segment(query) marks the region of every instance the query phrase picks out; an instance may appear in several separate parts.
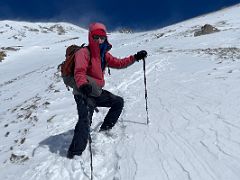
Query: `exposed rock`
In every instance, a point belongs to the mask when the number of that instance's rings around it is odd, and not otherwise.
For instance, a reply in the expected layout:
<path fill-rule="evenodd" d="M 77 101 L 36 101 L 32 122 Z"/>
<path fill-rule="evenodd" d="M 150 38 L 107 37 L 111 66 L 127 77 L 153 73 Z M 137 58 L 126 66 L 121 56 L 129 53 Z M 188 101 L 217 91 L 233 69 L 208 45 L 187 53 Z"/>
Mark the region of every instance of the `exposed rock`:
<path fill-rule="evenodd" d="M 198 36 L 209 34 L 221 31 L 209 24 L 206 24 L 200 28 L 202 29 L 200 30 L 195 31 L 194 35 L 195 37 Z"/>
<path fill-rule="evenodd" d="M 29 159 L 29 157 L 24 155 L 17 155 L 12 153 L 10 159 L 11 162 L 14 163 L 21 163 Z"/>
<path fill-rule="evenodd" d="M 0 63 L 3 59 L 4 61 L 5 56 L 6 58 L 6 53 L 4 51 L 0 51 Z"/>
<path fill-rule="evenodd" d="M 8 136 L 10 133 L 11 132 L 7 132 L 5 135 L 5 137 L 9 137 Z"/>
<path fill-rule="evenodd" d="M 240 59 L 240 48 L 234 47 L 223 47 L 221 48 L 211 48 L 203 49 L 185 50 L 179 50 L 178 52 L 192 53 L 196 53 L 200 55 L 206 55 L 215 56 L 215 60 L 216 59 L 221 62 L 224 60 L 239 61 Z"/>
<path fill-rule="evenodd" d="M 10 47 L 3 47 L 0 49 L 8 51 L 16 51 L 20 50 L 20 48 Z"/>
<path fill-rule="evenodd" d="M 164 33 L 159 33 L 155 34 L 156 39 L 157 38 L 161 38 L 160 37 L 164 36 Z"/>
<path fill-rule="evenodd" d="M 20 142 L 22 144 L 25 142 L 26 138 L 22 138 Z"/>
<path fill-rule="evenodd" d="M 117 30 L 121 33 L 129 34 L 130 32 L 130 34 L 133 33 L 133 30 L 132 30 L 128 28 L 124 28 Z"/>
<path fill-rule="evenodd" d="M 49 29 L 52 31 L 56 30 L 58 34 L 58 35 L 62 35 L 66 33 L 65 29 L 63 28 L 64 27 L 58 24 L 51 26 Z"/>
<path fill-rule="evenodd" d="M 35 28 L 33 28 L 26 26 L 22 26 L 25 28 L 29 31 L 34 32 L 39 32 L 39 30 Z"/>
<path fill-rule="evenodd" d="M 42 33 L 56 32 L 59 34 L 57 35 L 62 35 L 66 33 L 66 32 L 63 26 L 59 25 L 60 24 L 56 24 L 50 27 L 40 26 L 39 24 L 39 28 L 40 28 Z"/>

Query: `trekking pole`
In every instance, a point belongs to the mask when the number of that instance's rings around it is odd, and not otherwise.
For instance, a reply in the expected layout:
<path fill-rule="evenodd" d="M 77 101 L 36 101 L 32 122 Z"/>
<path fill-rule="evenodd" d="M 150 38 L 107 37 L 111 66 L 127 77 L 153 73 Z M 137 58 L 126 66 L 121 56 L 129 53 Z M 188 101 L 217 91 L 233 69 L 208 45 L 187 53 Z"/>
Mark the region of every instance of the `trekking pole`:
<path fill-rule="evenodd" d="M 90 125 L 91 119 L 90 114 L 89 105 L 87 105 L 88 115 L 87 116 L 89 125 L 88 129 L 89 127 L 89 138 L 88 136 L 89 140 L 89 146 L 90 158 L 90 162 L 91 176 L 90 175 L 91 178 L 89 179 L 93 180 L 93 160 L 92 147 L 91 144 L 92 142 L 90 130 L 91 123 Z"/>
<path fill-rule="evenodd" d="M 90 160 L 90 168 L 91 172 L 90 179 L 93 180 L 93 156 L 91 143 L 92 143 L 90 128 L 91 124 L 92 117 L 91 116 L 90 109 L 93 108 L 96 112 L 100 112 L 99 111 L 96 106 L 95 108 L 93 105 L 93 104 L 92 100 L 85 95 L 83 94 L 81 94 L 83 99 L 84 99 L 85 102 L 87 107 L 87 111 L 88 115 L 87 113 L 88 126 L 89 136 L 88 134 L 89 138 L 88 136 L 89 144 Z"/>
<path fill-rule="evenodd" d="M 90 157 L 90 161 L 91 175 L 91 180 L 93 180 L 93 161 L 92 150 L 91 145 L 92 141 L 90 133 L 90 130 L 89 133 L 89 145 Z"/>
<path fill-rule="evenodd" d="M 147 126 L 149 123 L 148 106 L 147 100 L 148 98 L 147 93 L 146 78 L 146 67 L 145 58 L 141 59 L 143 60 L 143 64 L 144 78 L 145 93 L 145 103 L 146 107 L 147 119 Z"/>

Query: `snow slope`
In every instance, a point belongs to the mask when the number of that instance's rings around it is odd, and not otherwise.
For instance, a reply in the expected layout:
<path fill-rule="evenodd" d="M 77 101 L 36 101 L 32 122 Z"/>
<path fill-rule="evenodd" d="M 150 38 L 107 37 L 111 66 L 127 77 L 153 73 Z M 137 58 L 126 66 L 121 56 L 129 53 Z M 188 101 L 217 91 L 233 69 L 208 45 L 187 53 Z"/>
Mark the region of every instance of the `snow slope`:
<path fill-rule="evenodd" d="M 240 180 L 240 88 L 239 84 L 240 78 L 240 5 L 233 7 L 157 30 L 139 33 L 130 34 L 110 33 L 109 40 L 113 45 L 112 54 L 118 57 L 123 57 L 132 54 L 141 49 L 146 49 L 149 53 L 147 60 L 147 81 L 150 124 L 146 126 L 146 119 L 142 63 L 137 62 L 128 68 L 121 70 L 111 70 L 111 76 L 106 74 L 106 89 L 125 98 L 124 110 L 117 124 L 109 134 L 99 133 L 98 128 L 107 112 L 107 108 L 100 108 L 100 112 L 94 115 L 91 135 L 92 139 L 94 179 L 103 180 L 206 180 Z M 77 113 L 74 100 L 71 93 L 64 87 L 56 67 L 64 58 L 64 52 L 67 45 L 87 42 L 87 31 L 71 24 L 63 23 L 34 23 L 7 21 L 0 21 L 0 36 L 1 48 L 6 51 L 7 56 L 0 64 L 0 163 L 0 179 L 11 180 L 20 179 L 27 180 L 83 180 L 90 179 L 90 158 L 88 148 L 83 155 L 72 160 L 68 160 L 65 156 L 73 134 L 73 129 L 77 121 Z M 193 32 L 206 23 L 211 24 L 218 28 L 220 32 L 202 36 L 194 37 Z"/>

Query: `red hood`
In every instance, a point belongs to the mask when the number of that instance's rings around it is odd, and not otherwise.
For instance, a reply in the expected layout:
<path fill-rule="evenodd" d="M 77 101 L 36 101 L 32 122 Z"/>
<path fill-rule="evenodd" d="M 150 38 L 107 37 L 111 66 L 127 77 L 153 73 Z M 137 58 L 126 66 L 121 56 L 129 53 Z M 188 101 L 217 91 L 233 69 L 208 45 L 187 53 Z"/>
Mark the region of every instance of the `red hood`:
<path fill-rule="evenodd" d="M 92 32 L 96 30 L 101 30 L 105 32 L 106 34 L 107 32 L 107 30 L 104 24 L 98 23 L 92 23 L 91 25 L 90 23 L 89 29 L 89 33 L 88 37 L 89 43 L 90 52 L 92 57 L 99 57 L 100 53 L 100 51 L 99 44 L 95 41 L 93 40 L 93 36 Z M 107 38 L 106 40 L 110 47 L 112 47 L 112 45 L 108 42 Z"/>

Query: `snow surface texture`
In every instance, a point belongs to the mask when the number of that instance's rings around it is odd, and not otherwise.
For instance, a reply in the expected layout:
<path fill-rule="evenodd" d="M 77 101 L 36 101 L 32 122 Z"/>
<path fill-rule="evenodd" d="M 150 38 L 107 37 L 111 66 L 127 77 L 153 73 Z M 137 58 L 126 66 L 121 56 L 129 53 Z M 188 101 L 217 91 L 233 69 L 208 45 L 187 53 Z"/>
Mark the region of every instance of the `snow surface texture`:
<path fill-rule="evenodd" d="M 118 57 L 124 57 L 143 49 L 148 51 L 149 55 L 146 60 L 148 97 L 150 124 L 146 126 L 146 119 L 143 78 L 142 62 L 137 62 L 127 69 L 111 71 L 111 76 L 106 75 L 106 84 L 105 88 L 125 98 L 125 107 L 119 121 L 109 134 L 99 133 L 98 129 L 107 111 L 107 108 L 100 108 L 100 112 L 94 115 L 91 135 L 92 139 L 94 179 L 99 180 L 224 180 L 240 180 L 240 85 L 240 5 L 233 7 L 158 30 L 131 34 L 110 33 L 109 40 L 113 45 L 112 54 Z M 87 31 L 71 24 L 63 23 L 55 24 L 0 21 L 0 36 L 1 48 L 5 50 L 7 56 L 0 64 L 0 164 L 0 179 L 9 180 L 86 180 L 90 178 L 90 159 L 88 147 L 81 157 L 70 160 L 65 157 L 69 145 L 71 141 L 77 118 L 76 106 L 72 95 L 64 86 L 57 70 L 57 65 L 63 60 L 66 46 L 73 44 L 80 44 L 87 41 Z M 211 24 L 221 31 L 216 33 L 197 37 L 193 36 L 194 32 L 205 24 Z"/>

